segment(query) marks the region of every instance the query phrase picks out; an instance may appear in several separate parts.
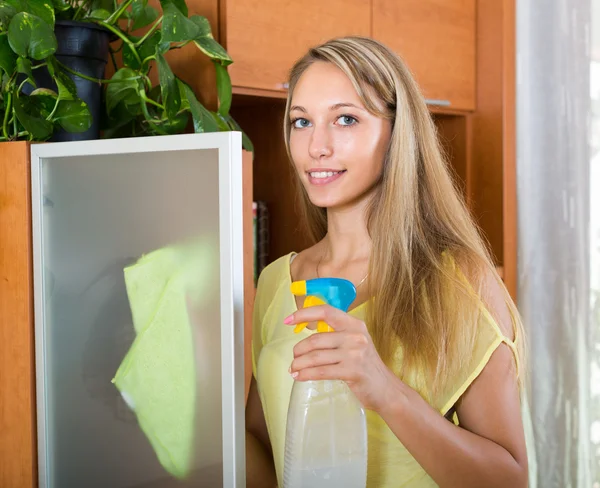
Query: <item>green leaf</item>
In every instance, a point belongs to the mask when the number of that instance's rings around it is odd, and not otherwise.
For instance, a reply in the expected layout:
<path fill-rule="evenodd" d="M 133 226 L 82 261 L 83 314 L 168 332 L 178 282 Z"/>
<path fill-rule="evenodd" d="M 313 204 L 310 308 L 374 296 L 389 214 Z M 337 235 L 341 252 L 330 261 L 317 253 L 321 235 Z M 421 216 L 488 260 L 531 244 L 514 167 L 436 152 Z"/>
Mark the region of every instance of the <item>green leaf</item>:
<path fill-rule="evenodd" d="M 199 27 L 193 22 L 185 16 L 182 13 L 173 3 L 169 2 L 164 4 L 163 9 L 163 19 L 161 27 L 162 39 L 165 42 L 182 42 L 189 41 L 196 38 L 200 34 Z"/>
<path fill-rule="evenodd" d="M 156 56 L 163 103 L 165 105 L 167 116 L 170 118 L 175 117 L 181 106 L 181 100 L 177 82 L 175 77 L 171 69 L 162 54 L 157 53 Z"/>
<path fill-rule="evenodd" d="M 105 125 L 102 127 L 105 129 L 111 129 L 116 130 L 125 125 L 131 122 L 138 115 L 131 108 L 138 106 L 138 111 L 142 111 L 139 107 L 139 103 L 136 105 L 126 105 L 124 101 L 117 104 L 113 109 L 110 115 L 109 115 L 104 119 Z"/>
<path fill-rule="evenodd" d="M 212 115 L 197 99 L 189 86 L 180 80 L 178 80 L 181 89 L 185 95 L 186 101 L 185 107 L 189 109 L 192 115 L 194 124 L 194 129 L 196 133 L 205 132 L 219 132 L 219 128 Z"/>
<path fill-rule="evenodd" d="M 92 125 L 92 117 L 88 107 L 84 101 L 78 99 L 76 100 L 61 100 L 58 105 L 54 119 L 68 132 L 76 133 L 86 131 Z"/>
<path fill-rule="evenodd" d="M 130 67 L 134 70 L 138 70 L 141 68 L 141 64 L 129 44 L 123 42 L 122 49 L 122 55 L 123 63 L 126 67 Z M 134 36 L 129 35 L 129 39 L 134 43 L 141 39 L 141 38 Z M 139 48 L 136 49 L 139 55 Z"/>
<path fill-rule="evenodd" d="M 211 112 L 211 115 L 215 121 L 220 131 L 229 131 L 230 129 L 229 125 L 228 124 L 221 115 L 217 112 L 218 113 Z"/>
<path fill-rule="evenodd" d="M 156 123 L 161 129 L 169 134 L 175 134 L 182 133 L 185 129 L 188 123 L 189 119 L 189 113 L 185 112 L 176 115 L 175 117 L 161 120 L 161 123 Z"/>
<path fill-rule="evenodd" d="M 38 88 L 36 89 L 30 93 L 30 96 L 43 95 L 53 96 L 53 97 L 57 98 L 58 96 L 56 92 L 50 89 L 46 88 Z"/>
<path fill-rule="evenodd" d="M 214 38 L 211 27 L 210 23 L 206 17 L 198 15 L 192 15 L 189 19 L 197 25 L 199 29 L 198 37 L 203 37 Z"/>
<path fill-rule="evenodd" d="M 132 29 L 135 30 L 147 26 L 153 22 L 158 18 L 158 11 L 154 8 L 152 6 L 148 6 L 146 0 L 134 0 L 132 4 L 132 17 L 134 21 Z"/>
<path fill-rule="evenodd" d="M 140 57 L 142 61 L 150 56 L 156 55 L 157 46 L 161 40 L 161 33 L 158 31 L 156 31 L 141 44 L 137 49 Z"/>
<path fill-rule="evenodd" d="M 65 11 L 71 8 L 70 4 L 68 3 L 64 0 L 53 0 L 53 5 L 55 10 L 62 11 L 60 12 Z"/>
<path fill-rule="evenodd" d="M 16 65 L 17 56 L 11 48 L 8 40 L 7 36 L 3 35 L 4 36 L 0 36 L 0 69 L 4 70 L 8 76 L 12 75 L 15 69 Z"/>
<path fill-rule="evenodd" d="M 88 17 L 88 18 L 101 20 L 105 20 L 109 18 L 111 14 L 108 10 L 102 9 L 96 9 L 91 11 Z"/>
<path fill-rule="evenodd" d="M 171 5 L 175 6 L 187 19 L 188 15 L 188 8 L 186 3 L 185 0 L 160 0 L 160 2 L 163 12 L 164 13 L 166 6 L 170 4 Z"/>
<path fill-rule="evenodd" d="M 40 88 L 32 92 L 29 97 L 22 97 L 21 100 L 24 104 L 29 103 L 31 107 L 27 109 L 28 113 L 35 114 L 40 118 L 48 119 L 48 118 L 52 112 L 57 101 L 57 94 L 53 91 L 48 89 Z"/>
<path fill-rule="evenodd" d="M 53 54 L 57 48 L 57 40 L 51 27 L 39 17 L 25 12 L 20 12 L 14 16 L 10 23 L 8 31 L 8 39 L 11 47 L 18 55 L 26 57 L 30 57 L 36 60 L 42 60 Z"/>
<path fill-rule="evenodd" d="M 19 121 L 27 131 L 31 133 L 36 140 L 45 140 L 53 133 L 53 124 L 45 119 L 28 114 L 24 103 L 31 102 L 30 97 L 20 97 L 14 96 L 13 103 L 15 113 Z"/>
<path fill-rule="evenodd" d="M 214 62 L 216 73 L 217 90 L 218 94 L 219 104 L 218 112 L 222 115 L 227 115 L 230 109 L 232 100 L 232 87 L 231 80 L 226 67 L 217 62 Z"/>
<path fill-rule="evenodd" d="M 119 82 L 109 83 L 106 92 L 107 111 L 110 114 L 117 105 L 122 101 L 131 104 L 139 102 L 139 96 L 138 92 L 139 84 L 139 80 L 130 78 L 135 77 L 136 73 L 131 68 L 120 68 L 113 76 L 111 80 Z"/>
<path fill-rule="evenodd" d="M 33 77 L 31 61 L 27 58 L 19 57 L 17 60 L 17 71 L 27 76 L 28 82 L 34 87 L 38 87 Z"/>
<path fill-rule="evenodd" d="M 250 139 L 247 135 L 233 118 L 232 116 L 228 114 L 224 117 L 230 126 L 231 130 L 238 131 L 242 132 L 242 145 L 245 150 L 252 152 L 254 152 L 254 148 L 252 143 Z"/>
<path fill-rule="evenodd" d="M 5 31 L 7 30 L 11 20 L 17 12 L 17 11 L 13 6 L 3 3 L 0 6 L 0 31 Z"/>
<path fill-rule="evenodd" d="M 17 71 L 20 73 L 27 75 L 29 77 L 33 77 L 31 61 L 28 58 L 20 57 L 17 60 Z"/>
<path fill-rule="evenodd" d="M 54 80 L 57 85 L 59 92 L 59 99 L 64 100 L 72 100 L 77 98 L 77 89 L 75 84 L 73 80 L 67 74 L 62 71 L 58 71 L 56 77 L 55 75 Z"/>
<path fill-rule="evenodd" d="M 191 15 L 190 20 L 199 28 L 199 34 L 195 40 L 197 47 L 211 59 L 220 61 L 225 67 L 233 62 L 232 60 L 226 51 L 218 42 L 214 40 L 210 24 L 207 18 L 199 15 Z"/>
<path fill-rule="evenodd" d="M 225 67 L 233 62 L 229 55 L 223 47 L 216 41 L 210 37 L 199 37 L 195 39 L 194 38 L 194 42 L 199 49 L 210 58 L 213 60 L 217 60 L 221 62 Z"/>
<path fill-rule="evenodd" d="M 69 6 L 64 10 L 63 10 L 56 9 L 55 13 L 56 15 L 56 20 L 58 21 L 63 20 L 68 21 L 72 21 L 76 13 L 75 9 Z"/>
<path fill-rule="evenodd" d="M 60 100 L 72 100 L 78 98 L 76 85 L 72 78 L 66 73 L 63 70 L 54 56 L 48 58 L 48 70 L 58 88 L 58 95 Z"/>
<path fill-rule="evenodd" d="M 17 13 L 24 12 L 31 14 L 40 18 L 45 22 L 53 29 L 55 22 L 55 15 L 53 2 L 49 0 L 4 0 L 3 3 L 7 3 L 15 9 Z"/>
<path fill-rule="evenodd" d="M 113 0 L 93 0 L 91 7 L 91 10 L 106 10 L 110 12 L 114 11 L 114 4 Z"/>
<path fill-rule="evenodd" d="M 170 42 L 166 42 L 162 40 L 162 34 L 161 36 L 161 41 L 157 44 L 156 51 L 157 52 L 163 55 L 167 53 L 170 49 Z"/>

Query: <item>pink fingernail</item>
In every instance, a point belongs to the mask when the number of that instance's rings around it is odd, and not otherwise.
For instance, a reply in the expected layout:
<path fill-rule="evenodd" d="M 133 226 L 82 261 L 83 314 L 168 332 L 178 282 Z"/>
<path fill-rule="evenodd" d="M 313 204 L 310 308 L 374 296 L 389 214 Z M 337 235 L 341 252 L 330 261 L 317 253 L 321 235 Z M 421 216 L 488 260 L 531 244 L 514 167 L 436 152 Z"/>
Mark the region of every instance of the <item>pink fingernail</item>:
<path fill-rule="evenodd" d="M 298 376 L 298 372 L 293 372 L 292 374 L 291 372 L 291 377 L 294 378 L 296 378 Z"/>
<path fill-rule="evenodd" d="M 293 319 L 293 315 L 294 314 L 290 315 L 284 319 L 284 324 L 291 324 Z"/>

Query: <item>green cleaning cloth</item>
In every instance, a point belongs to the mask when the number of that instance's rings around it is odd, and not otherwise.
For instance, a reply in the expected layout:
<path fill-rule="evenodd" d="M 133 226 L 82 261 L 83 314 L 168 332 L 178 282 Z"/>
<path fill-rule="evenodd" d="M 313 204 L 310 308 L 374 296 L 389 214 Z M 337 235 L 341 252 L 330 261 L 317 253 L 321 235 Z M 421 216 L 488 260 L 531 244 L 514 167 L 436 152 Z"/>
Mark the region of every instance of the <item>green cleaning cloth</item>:
<path fill-rule="evenodd" d="M 161 465 L 172 475 L 178 478 L 185 478 L 192 468 L 196 409 L 196 374 L 192 327 L 188 313 L 188 304 L 199 304 L 212 275 L 211 247 L 196 243 L 192 245 L 170 246 L 149 253 L 124 270 L 125 281 L 136 337 L 112 380 L 128 405 L 135 413 L 139 424 L 153 448 Z"/>

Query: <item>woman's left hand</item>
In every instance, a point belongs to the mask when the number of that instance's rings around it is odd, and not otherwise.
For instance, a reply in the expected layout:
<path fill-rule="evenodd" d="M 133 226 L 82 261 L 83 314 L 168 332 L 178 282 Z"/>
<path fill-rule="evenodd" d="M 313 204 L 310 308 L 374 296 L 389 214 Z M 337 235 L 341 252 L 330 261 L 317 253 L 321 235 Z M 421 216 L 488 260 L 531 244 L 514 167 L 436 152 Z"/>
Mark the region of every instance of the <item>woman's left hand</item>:
<path fill-rule="evenodd" d="M 289 370 L 296 381 L 319 380 L 344 380 L 364 407 L 378 412 L 386 404 L 393 389 L 398 395 L 398 379 L 382 361 L 374 345 L 364 322 L 340 310 L 328 305 L 320 305 L 301 309 L 286 318 L 285 323 L 291 326 L 296 324 L 323 321 L 333 328 L 333 332 L 316 333 L 301 341 L 294 348 L 294 359 Z"/>

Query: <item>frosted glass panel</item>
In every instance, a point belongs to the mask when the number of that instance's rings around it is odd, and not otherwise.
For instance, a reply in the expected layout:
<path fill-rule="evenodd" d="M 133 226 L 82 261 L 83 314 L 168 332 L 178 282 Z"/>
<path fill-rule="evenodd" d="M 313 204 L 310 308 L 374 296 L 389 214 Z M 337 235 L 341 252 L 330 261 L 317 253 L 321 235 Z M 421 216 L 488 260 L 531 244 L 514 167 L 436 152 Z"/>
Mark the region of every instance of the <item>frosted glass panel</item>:
<path fill-rule="evenodd" d="M 219 273 L 219 170 L 217 149 L 56 158 L 42 160 L 42 255 L 44 287 L 44 363 L 37 365 L 45 374 L 46 457 L 49 486 L 62 488 L 77 487 L 127 488 L 186 486 L 218 488 L 222 483 L 221 365 Z M 137 336 L 146 334 L 128 368 L 130 392 L 122 394 L 112 381 Z M 159 455 L 129 404 L 142 413 L 146 427 L 163 444 L 162 459 L 169 459 L 177 476 L 159 462 Z M 137 273 L 125 274 L 144 256 L 164 260 Z M 181 433 L 184 419 L 192 413 L 192 430 Z M 185 357 L 191 357 L 192 372 L 186 366 Z"/>

